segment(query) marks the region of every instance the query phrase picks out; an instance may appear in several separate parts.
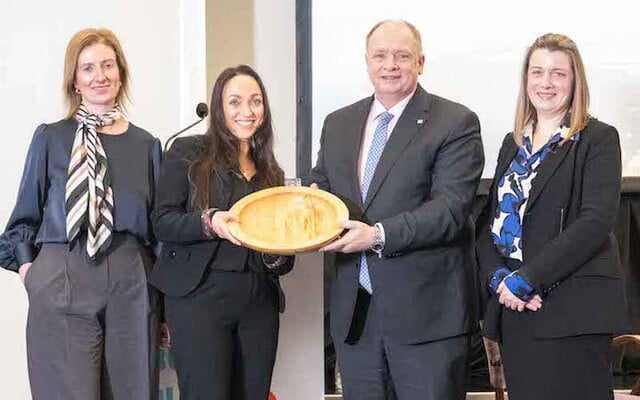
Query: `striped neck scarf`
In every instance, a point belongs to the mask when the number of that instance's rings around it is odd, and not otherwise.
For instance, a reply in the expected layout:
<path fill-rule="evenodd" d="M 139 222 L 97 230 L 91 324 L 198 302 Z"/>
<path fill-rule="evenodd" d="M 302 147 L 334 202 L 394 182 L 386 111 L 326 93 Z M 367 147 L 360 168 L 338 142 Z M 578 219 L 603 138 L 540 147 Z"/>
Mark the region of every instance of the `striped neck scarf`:
<path fill-rule="evenodd" d="M 112 239 L 114 216 L 114 209 L 113 192 L 108 171 L 107 157 L 96 130 L 100 127 L 114 124 L 121 116 L 121 108 L 117 105 L 108 112 L 102 115 L 90 114 L 82 103 L 75 116 L 78 123 L 70 158 L 66 187 L 66 229 L 70 247 L 74 244 L 82 230 L 86 227 L 87 231 L 86 251 L 89 261 L 94 262 L 99 254 L 108 248 Z"/>

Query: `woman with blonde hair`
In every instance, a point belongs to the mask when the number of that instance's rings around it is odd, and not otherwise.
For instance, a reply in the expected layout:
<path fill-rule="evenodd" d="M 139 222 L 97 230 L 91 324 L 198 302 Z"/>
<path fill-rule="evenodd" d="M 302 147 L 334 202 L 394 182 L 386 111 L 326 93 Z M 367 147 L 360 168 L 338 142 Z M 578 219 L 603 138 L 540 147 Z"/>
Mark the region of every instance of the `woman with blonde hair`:
<path fill-rule="evenodd" d="M 63 89 L 67 106 L 67 117 L 57 122 L 40 125 L 36 130 L 29 149 L 15 207 L 0 240 L 0 264 L 19 273 L 28 294 L 27 351 L 32 397 L 37 400 L 149 399 L 151 394 L 149 359 L 149 324 L 150 306 L 146 275 L 153 262 L 149 247 L 154 241 L 149 220 L 162 151 L 159 141 L 147 132 L 128 121 L 123 108 L 129 92 L 129 69 L 119 41 L 108 29 L 85 29 L 75 34 L 68 44 L 65 57 Z"/>
<path fill-rule="evenodd" d="M 513 400 L 613 399 L 609 355 L 612 334 L 625 330 L 627 318 L 616 242 L 612 232 L 620 199 L 621 169 L 619 137 L 615 128 L 590 116 L 588 87 L 582 59 L 575 43 L 565 35 L 549 33 L 537 38 L 525 55 L 513 132 L 504 138 L 487 204 L 478 222 L 477 254 L 480 267 L 486 304 L 483 329 L 485 335 L 500 342 L 509 398 Z"/>

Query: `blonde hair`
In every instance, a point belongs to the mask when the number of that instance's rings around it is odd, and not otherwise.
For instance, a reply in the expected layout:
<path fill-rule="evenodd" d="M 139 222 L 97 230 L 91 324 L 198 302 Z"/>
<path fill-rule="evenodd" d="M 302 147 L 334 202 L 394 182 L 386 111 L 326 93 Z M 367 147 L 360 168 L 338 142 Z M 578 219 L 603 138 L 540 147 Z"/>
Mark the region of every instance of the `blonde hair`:
<path fill-rule="evenodd" d="M 111 30 L 104 28 L 88 28 L 78 32 L 70 39 L 65 52 L 63 79 L 63 91 L 65 102 L 67 106 L 67 112 L 66 119 L 72 119 L 75 115 L 82 101 L 81 96 L 75 91 L 75 80 L 79 55 L 87 47 L 99 43 L 106 45 L 113 49 L 116 56 L 116 62 L 119 72 L 121 85 L 116 96 L 116 102 L 122 107 L 126 107 L 124 103 L 130 99 L 129 85 L 130 80 L 129 69 L 125 56 L 119 41 L 116 36 Z"/>
<path fill-rule="evenodd" d="M 537 113 L 527 94 L 527 84 L 529 64 L 531 56 L 535 50 L 544 49 L 551 51 L 560 51 L 568 55 L 571 61 L 573 76 L 573 89 L 567 114 L 569 125 L 568 134 L 565 141 L 582 130 L 588 123 L 589 92 L 584 65 L 576 44 L 567 36 L 562 34 L 548 33 L 537 38 L 527 50 L 523 63 L 520 88 L 517 101 L 513 134 L 516 142 L 522 146 L 524 129 L 529 125 L 537 123 Z"/>

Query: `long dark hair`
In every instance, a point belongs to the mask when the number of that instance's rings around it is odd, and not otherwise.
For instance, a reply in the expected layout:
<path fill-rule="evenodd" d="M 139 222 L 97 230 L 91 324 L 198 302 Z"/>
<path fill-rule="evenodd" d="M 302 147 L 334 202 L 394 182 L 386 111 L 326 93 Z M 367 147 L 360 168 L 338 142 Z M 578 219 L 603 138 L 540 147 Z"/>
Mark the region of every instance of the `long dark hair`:
<path fill-rule="evenodd" d="M 263 99 L 264 109 L 263 121 L 257 129 L 250 142 L 250 156 L 255 165 L 256 171 L 253 181 L 258 187 L 262 188 L 283 185 L 284 181 L 284 173 L 276 161 L 273 152 L 273 133 L 271 113 L 266 91 L 262 81 L 258 74 L 250 67 L 246 65 L 239 65 L 224 70 L 216 80 L 212 93 L 210 105 L 210 125 L 204 136 L 204 149 L 191 166 L 189 172 L 189 179 L 195 190 L 194 205 L 195 209 L 203 210 L 210 207 L 209 196 L 212 175 L 226 173 L 239 169 L 240 142 L 232 133 L 226 125 L 223 106 L 223 91 L 227 83 L 234 77 L 240 75 L 246 75 L 252 77 L 259 85 Z"/>

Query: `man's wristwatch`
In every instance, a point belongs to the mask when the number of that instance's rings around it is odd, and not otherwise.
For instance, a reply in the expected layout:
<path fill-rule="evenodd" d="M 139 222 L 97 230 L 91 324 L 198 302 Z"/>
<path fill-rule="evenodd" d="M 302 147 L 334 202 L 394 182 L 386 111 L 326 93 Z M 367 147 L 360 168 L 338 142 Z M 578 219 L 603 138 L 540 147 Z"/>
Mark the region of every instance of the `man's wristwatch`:
<path fill-rule="evenodd" d="M 384 249 L 384 245 L 385 243 L 383 235 L 382 226 L 380 223 L 375 223 L 374 226 L 375 233 L 374 238 L 374 242 L 371 248 L 378 256 L 380 258 L 382 258 L 382 253 Z"/>

